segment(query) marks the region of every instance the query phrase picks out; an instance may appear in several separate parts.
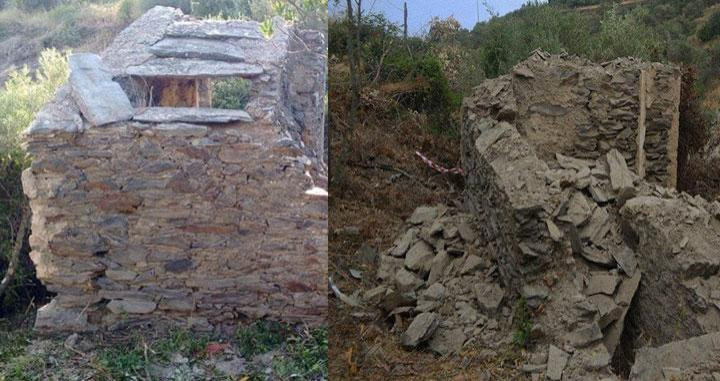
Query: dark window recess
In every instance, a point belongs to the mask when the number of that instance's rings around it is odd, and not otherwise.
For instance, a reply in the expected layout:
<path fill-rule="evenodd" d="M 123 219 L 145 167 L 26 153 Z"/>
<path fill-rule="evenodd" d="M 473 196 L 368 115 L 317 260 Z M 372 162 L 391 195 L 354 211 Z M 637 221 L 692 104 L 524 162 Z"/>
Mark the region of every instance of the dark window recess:
<path fill-rule="evenodd" d="M 207 107 L 227 109 L 244 109 L 248 101 L 252 82 L 242 78 L 183 78 L 161 77 L 122 77 L 115 79 L 122 87 L 134 107 Z"/>

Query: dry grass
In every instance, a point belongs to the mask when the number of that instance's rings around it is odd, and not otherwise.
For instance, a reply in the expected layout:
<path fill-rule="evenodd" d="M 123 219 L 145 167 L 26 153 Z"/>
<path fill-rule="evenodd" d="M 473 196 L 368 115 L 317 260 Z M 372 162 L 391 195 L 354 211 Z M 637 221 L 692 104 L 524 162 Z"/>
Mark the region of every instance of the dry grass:
<path fill-rule="evenodd" d="M 451 167 L 459 165 L 459 139 L 457 133 L 433 134 L 427 126 L 424 116 L 407 110 L 383 95 L 385 89 L 363 89 L 358 127 L 352 128 L 348 125 L 345 112 L 349 99 L 347 71 L 341 63 L 330 64 L 331 149 L 329 274 L 342 291 L 350 294 L 376 287 L 377 258 L 372 262 L 366 262 L 354 255 L 362 243 L 369 244 L 380 253 L 390 246 L 404 220 L 420 205 L 442 203 L 458 206 L 462 198 L 463 180 L 455 175 L 440 174 L 427 167 L 415 154 L 416 149 L 442 166 Z M 331 296 L 329 314 L 330 329 L 329 374 L 331 379 L 475 379 L 489 376 L 493 379 L 510 379 L 519 377 L 515 370 L 521 355 L 510 350 L 500 356 L 492 355 L 480 348 L 470 348 L 460 355 L 447 358 L 437 357 L 428 351 L 408 351 L 401 346 L 398 336 L 410 321 L 389 320 L 373 311 L 362 317 L 354 315 L 356 311 Z M 349 276 L 350 268 L 362 271 L 362 281 Z M 359 235 L 345 233 L 350 226 L 358 228 Z"/>

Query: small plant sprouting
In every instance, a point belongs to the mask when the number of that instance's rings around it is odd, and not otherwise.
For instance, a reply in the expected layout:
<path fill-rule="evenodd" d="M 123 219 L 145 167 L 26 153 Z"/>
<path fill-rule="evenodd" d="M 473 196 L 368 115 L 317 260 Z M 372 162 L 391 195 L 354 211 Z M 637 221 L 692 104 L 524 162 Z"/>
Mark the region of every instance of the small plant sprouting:
<path fill-rule="evenodd" d="M 513 337 L 513 343 L 520 347 L 526 348 L 531 343 L 531 333 L 532 327 L 531 314 L 527 306 L 527 301 L 523 298 L 521 298 L 517 301 L 515 311 L 514 309 L 513 323 L 515 327 L 515 331 Z"/>

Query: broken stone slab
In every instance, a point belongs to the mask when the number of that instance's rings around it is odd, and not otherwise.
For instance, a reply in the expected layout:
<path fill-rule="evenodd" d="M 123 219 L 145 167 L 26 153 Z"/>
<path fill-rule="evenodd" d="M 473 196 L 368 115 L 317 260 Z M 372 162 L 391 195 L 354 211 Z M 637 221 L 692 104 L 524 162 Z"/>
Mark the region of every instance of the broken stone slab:
<path fill-rule="evenodd" d="M 127 75 L 146 77 L 161 77 L 180 78 L 203 77 L 225 77 L 230 76 L 252 78 L 260 75 L 264 73 L 263 67 L 259 65 L 240 62 L 228 62 L 212 60 L 194 59 L 162 58 L 154 58 L 142 64 L 127 67 L 125 71 Z"/>
<path fill-rule="evenodd" d="M 609 215 L 605 207 L 596 207 L 591 216 L 587 224 L 580 231 L 580 235 L 582 239 L 587 239 L 597 244 L 599 244 L 611 229 L 611 225 L 609 222 Z"/>
<path fill-rule="evenodd" d="M 565 215 L 558 217 L 559 220 L 571 223 L 577 227 L 587 222 L 590 217 L 591 217 L 593 210 L 586 198 L 581 192 L 575 192 L 572 196 L 568 204 L 568 208 Z"/>
<path fill-rule="evenodd" d="M 396 274 L 395 279 L 396 283 L 401 291 L 412 291 L 418 288 L 423 285 L 424 281 L 414 273 L 402 267 Z"/>
<path fill-rule="evenodd" d="M 479 305 L 484 312 L 489 314 L 496 313 L 504 297 L 504 291 L 499 284 L 485 284 L 481 283 L 474 286 L 474 291 Z"/>
<path fill-rule="evenodd" d="M 191 123 L 219 123 L 242 122 L 252 122 L 252 119 L 248 113 L 242 110 L 219 109 L 211 108 L 175 107 L 150 107 L 144 109 L 134 116 L 133 120 L 152 123 L 176 123 L 180 122 Z"/>
<path fill-rule="evenodd" d="M 54 298 L 51 302 L 38 309 L 35 322 L 34 328 L 41 331 L 55 331 L 59 329 L 77 332 L 96 331 L 97 327 L 89 322 L 86 309 L 80 308 L 66 308 L 61 306 Z"/>
<path fill-rule="evenodd" d="M 452 328 L 454 329 L 439 327 L 428 343 L 429 348 L 433 351 L 441 355 L 447 355 L 455 353 L 459 353 L 468 336 L 466 336 L 461 328 Z"/>
<path fill-rule="evenodd" d="M 632 174 L 628 168 L 625 160 L 621 153 L 616 149 L 612 149 L 606 154 L 606 158 L 609 169 L 610 184 L 615 192 L 620 193 L 624 192 L 626 189 L 633 188 Z"/>
<path fill-rule="evenodd" d="M 545 221 L 548 229 L 548 231 L 552 240 L 556 242 L 560 242 L 563 236 L 562 232 L 554 222 L 550 219 L 546 219 Z"/>
<path fill-rule="evenodd" d="M 598 324 L 602 330 L 603 329 L 613 322 L 620 318 L 623 313 L 623 308 L 616 304 L 612 297 L 602 294 L 597 294 L 589 297 L 589 300 L 596 306 L 598 313 Z"/>
<path fill-rule="evenodd" d="M 584 168 L 594 167 L 594 163 L 587 160 L 566 156 L 560 153 L 556 153 L 555 156 L 558 163 L 562 168 L 567 169 L 572 169 L 579 172 Z"/>
<path fill-rule="evenodd" d="M 80 111 L 71 94 L 71 90 L 68 84 L 60 87 L 57 91 L 54 99 L 40 109 L 32 122 L 24 133 L 25 135 L 44 134 L 60 132 L 73 133 L 79 132 L 84 130 L 83 122 Z"/>
<path fill-rule="evenodd" d="M 466 242 L 473 242 L 476 238 L 476 234 L 470 223 L 466 220 L 462 220 L 457 227 L 458 228 L 458 232 L 461 238 Z"/>
<path fill-rule="evenodd" d="M 637 271 L 632 277 L 623 281 L 618 288 L 615 297 L 615 302 L 622 306 L 629 306 L 639 286 L 641 278 L 641 272 Z"/>
<path fill-rule="evenodd" d="M 135 112 L 127 96 L 118 83 L 113 81 L 111 73 L 103 64 L 98 55 L 90 53 L 77 53 L 69 56 L 70 75 L 68 81 L 72 96 L 83 115 L 92 125 L 99 126 L 120 121 L 130 120 Z"/>
<path fill-rule="evenodd" d="M 405 267 L 411 270 L 426 273 L 430 271 L 431 266 L 434 255 L 432 247 L 423 241 L 421 240 L 413 245 L 408 251 L 404 263 Z"/>
<path fill-rule="evenodd" d="M 428 223 L 434 220 L 438 215 L 438 208 L 436 207 L 422 206 L 415 209 L 415 210 L 408 220 L 409 223 L 416 225 Z"/>
<path fill-rule="evenodd" d="M 637 259 L 635 254 L 633 250 L 626 246 L 623 246 L 623 248 L 619 250 L 615 250 L 611 253 L 613 257 L 622 271 L 627 275 L 631 277 L 633 276 L 637 267 Z"/>
<path fill-rule="evenodd" d="M 107 308 L 114 313 L 119 314 L 127 313 L 132 314 L 146 314 L 152 312 L 156 309 L 157 305 L 155 302 L 151 301 L 143 300 L 120 299 L 118 300 L 112 300 L 107 304 Z"/>
<path fill-rule="evenodd" d="M 597 322 L 594 322 L 581 326 L 572 332 L 567 335 L 567 339 L 569 343 L 573 346 L 577 348 L 581 348 L 586 347 L 591 344 L 603 338 L 602 332 Z"/>
<path fill-rule="evenodd" d="M 656 348 L 644 347 L 637 350 L 634 363 L 630 373 L 630 380 L 641 381 L 660 380 L 665 379 L 664 369 L 675 368 L 680 371 L 689 370 L 711 363 L 715 362 L 720 354 L 720 331 L 708 334 L 694 337 L 684 340 L 671 342 Z"/>
<path fill-rule="evenodd" d="M 438 281 L 443 275 L 447 267 L 450 263 L 450 257 L 445 250 L 440 250 L 434 257 L 432 260 L 429 274 L 427 283 L 432 284 Z"/>
<path fill-rule="evenodd" d="M 166 58 L 173 58 L 213 60 L 235 62 L 240 62 L 244 60 L 245 52 L 236 45 L 227 42 L 215 40 L 194 38 L 173 38 L 172 37 L 162 39 L 149 48 L 150 52 L 159 57 Z"/>
<path fill-rule="evenodd" d="M 489 265 L 484 258 L 480 257 L 476 255 L 468 255 L 460 271 L 460 275 L 465 275 L 473 273 L 478 270 L 484 269 L 490 266 Z"/>
<path fill-rule="evenodd" d="M 614 293 L 616 288 L 620 281 L 618 274 L 610 274 L 602 272 L 594 272 L 596 273 L 591 273 L 585 293 L 589 295 L 601 294 L 600 293 L 612 296 Z"/>
<path fill-rule="evenodd" d="M 391 250 L 390 254 L 395 257 L 403 257 L 412 244 L 416 241 L 417 233 L 417 229 L 410 229 L 406 231 L 400 239 L 395 241 L 394 246 Z"/>
<path fill-rule="evenodd" d="M 424 312 L 416 316 L 402 336 L 402 342 L 404 346 L 414 347 L 430 338 L 433 334 L 438 326 L 439 321 L 437 313 Z"/>
<path fill-rule="evenodd" d="M 234 21 L 226 21 L 204 20 L 202 22 L 192 21 L 181 21 L 170 24 L 165 33 L 166 36 L 179 37 L 190 37 L 210 39 L 226 39 L 230 38 L 249 39 L 263 39 L 263 36 L 259 29 L 259 24 L 255 27 L 249 27 L 250 23 Z"/>
<path fill-rule="evenodd" d="M 566 352 L 551 344 L 548 351 L 548 359 L 546 376 L 551 380 L 558 381 L 562 379 L 562 374 L 564 370 L 569 359 L 570 355 Z"/>

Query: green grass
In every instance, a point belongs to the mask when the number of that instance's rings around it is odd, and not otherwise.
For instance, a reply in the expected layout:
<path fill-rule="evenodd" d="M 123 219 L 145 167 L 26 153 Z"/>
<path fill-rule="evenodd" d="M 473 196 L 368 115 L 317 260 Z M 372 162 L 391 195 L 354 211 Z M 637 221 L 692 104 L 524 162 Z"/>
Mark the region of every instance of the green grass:
<path fill-rule="evenodd" d="M 186 330 L 171 330 L 167 336 L 153 342 L 148 342 L 144 337 L 137 335 L 126 345 L 111 347 L 101 351 L 98 357 L 98 364 L 104 371 L 115 379 L 123 380 L 145 374 L 147 368 L 152 364 L 160 363 L 164 364 L 169 363 L 172 353 L 178 353 L 190 359 L 202 359 L 205 354 L 204 350 L 213 339 L 210 335 L 202 335 L 198 336 Z"/>
<path fill-rule="evenodd" d="M 290 334 L 290 328 L 283 324 L 272 321 L 264 320 L 257 320 L 249 325 L 237 327 L 236 337 L 241 354 L 247 359 L 251 359 L 253 356 L 271 351 L 279 348 L 281 345 Z"/>
<path fill-rule="evenodd" d="M 515 331 L 513 335 L 513 342 L 516 346 L 525 348 L 528 347 L 531 341 L 531 335 L 532 325 L 531 314 L 529 310 L 525 298 L 518 299 L 514 313 L 513 320 Z"/>
<path fill-rule="evenodd" d="M 283 379 L 306 379 L 327 378 L 327 370 L 328 336 L 327 329 L 317 329 L 289 339 L 288 340 L 287 356 L 277 357 L 273 362 L 273 369 L 276 376 Z"/>

